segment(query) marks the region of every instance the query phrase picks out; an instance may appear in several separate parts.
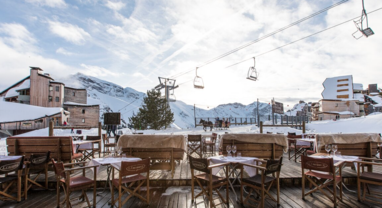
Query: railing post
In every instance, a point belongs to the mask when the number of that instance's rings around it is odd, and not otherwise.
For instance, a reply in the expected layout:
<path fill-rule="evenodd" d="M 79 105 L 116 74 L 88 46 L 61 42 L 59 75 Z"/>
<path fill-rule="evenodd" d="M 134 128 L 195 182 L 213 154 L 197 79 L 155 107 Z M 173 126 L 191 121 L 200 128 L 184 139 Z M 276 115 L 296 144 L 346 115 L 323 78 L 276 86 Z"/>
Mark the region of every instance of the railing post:
<path fill-rule="evenodd" d="M 306 133 L 305 130 L 306 130 L 305 127 L 305 121 L 303 121 L 302 124 L 302 132 L 305 133 Z"/>
<path fill-rule="evenodd" d="M 53 135 L 54 121 L 53 123 L 52 119 L 49 123 L 49 135 L 50 137 L 53 136 Z"/>
<path fill-rule="evenodd" d="M 263 133 L 263 123 L 264 122 L 260 121 L 260 133 Z"/>

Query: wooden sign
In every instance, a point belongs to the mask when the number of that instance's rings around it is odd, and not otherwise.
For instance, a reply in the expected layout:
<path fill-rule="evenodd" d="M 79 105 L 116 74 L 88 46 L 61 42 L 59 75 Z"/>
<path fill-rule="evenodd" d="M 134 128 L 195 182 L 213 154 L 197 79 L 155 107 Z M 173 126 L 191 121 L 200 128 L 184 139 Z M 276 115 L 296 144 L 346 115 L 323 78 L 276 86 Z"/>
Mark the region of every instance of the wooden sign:
<path fill-rule="evenodd" d="M 104 113 L 104 125 L 120 125 L 121 117 L 120 118 L 120 114 L 119 112 L 117 113 Z"/>
<path fill-rule="evenodd" d="M 274 102 L 273 106 L 272 104 L 274 112 L 275 113 L 280 114 L 284 114 L 283 103 L 278 102 Z"/>

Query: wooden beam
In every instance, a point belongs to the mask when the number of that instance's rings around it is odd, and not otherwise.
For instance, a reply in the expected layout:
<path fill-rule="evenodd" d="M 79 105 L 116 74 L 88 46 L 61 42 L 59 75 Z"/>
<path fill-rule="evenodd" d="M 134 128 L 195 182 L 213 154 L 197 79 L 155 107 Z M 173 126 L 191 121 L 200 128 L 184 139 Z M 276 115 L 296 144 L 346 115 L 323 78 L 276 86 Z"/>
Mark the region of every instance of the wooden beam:
<path fill-rule="evenodd" d="M 97 126 L 98 127 L 86 126 L 55 126 L 52 128 L 57 129 L 87 129 L 96 128 L 100 128 Z"/>
<path fill-rule="evenodd" d="M 99 121 L 98 128 L 98 137 L 99 135 L 102 140 L 102 138 L 101 132 L 102 126 L 101 121 L 100 123 Z M 100 148 L 100 147 L 99 146 L 99 148 Z"/>
<path fill-rule="evenodd" d="M 54 132 L 53 134 L 54 122 L 51 120 L 49 123 L 49 136 L 53 136 Z"/>
<path fill-rule="evenodd" d="M 260 121 L 260 133 L 263 133 L 263 123 L 264 122 Z"/>

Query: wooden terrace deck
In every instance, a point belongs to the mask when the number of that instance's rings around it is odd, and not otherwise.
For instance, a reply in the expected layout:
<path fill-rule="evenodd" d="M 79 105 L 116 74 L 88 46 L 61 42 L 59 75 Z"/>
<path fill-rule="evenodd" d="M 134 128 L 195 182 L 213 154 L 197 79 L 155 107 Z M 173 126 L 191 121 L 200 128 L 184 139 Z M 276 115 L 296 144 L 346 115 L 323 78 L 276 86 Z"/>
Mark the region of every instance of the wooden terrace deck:
<path fill-rule="evenodd" d="M 191 175 L 188 162 L 186 158 L 176 165 L 174 178 L 171 177 L 171 172 L 167 171 L 150 171 L 150 194 L 151 202 L 149 207 L 156 207 L 160 208 L 171 207 L 191 207 Z M 301 168 L 300 163 L 288 160 L 287 154 L 284 154 L 283 166 L 281 172 L 281 207 L 332 207 L 332 203 L 321 194 L 314 194 L 313 197 L 306 197 L 306 201 L 301 200 Z M 19 203 L 13 202 L 4 202 L 0 201 L 0 207 L 55 207 L 56 203 L 55 179 L 51 170 L 49 173 L 49 185 L 52 190 L 44 191 L 33 190 L 29 192 L 28 199 Z M 358 203 L 356 194 L 345 191 L 348 198 L 345 197 L 343 202 L 339 203 L 339 207 L 380 207 L 376 205 L 367 203 Z M 355 171 L 349 168 L 344 168 L 343 175 L 345 184 L 350 184 L 350 189 L 356 190 L 356 175 Z M 97 207 L 109 207 L 108 202 L 110 199 L 110 191 L 107 189 L 104 193 L 97 196 Z M 104 187 L 107 178 L 106 167 L 101 165 L 97 177 L 98 187 Z M 125 207 L 146 207 L 146 205 L 137 198 L 132 198 Z M 231 191 L 230 207 L 243 207 L 235 201 Z M 206 207 L 200 197 L 196 207 Z M 166 194 L 167 188 L 178 189 L 172 194 Z M 276 204 L 271 201 L 267 201 L 267 207 L 276 207 Z M 73 207 L 83 207 L 87 205 L 85 201 Z M 382 168 L 375 168 L 374 171 L 382 173 Z M 89 169 L 86 174 L 92 178 L 92 173 Z M 89 194 L 89 201 L 93 195 Z M 382 187 L 377 187 L 381 192 Z M 100 193 L 104 188 L 99 188 Z M 60 197 L 63 199 L 63 192 Z M 237 193 L 241 192 L 237 189 Z"/>

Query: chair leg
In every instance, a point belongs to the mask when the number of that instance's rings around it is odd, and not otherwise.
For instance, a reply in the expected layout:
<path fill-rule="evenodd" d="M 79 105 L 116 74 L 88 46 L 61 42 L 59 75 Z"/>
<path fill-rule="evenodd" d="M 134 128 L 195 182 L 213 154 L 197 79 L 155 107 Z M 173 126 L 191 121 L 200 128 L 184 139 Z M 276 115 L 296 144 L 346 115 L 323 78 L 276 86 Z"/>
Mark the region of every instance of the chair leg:
<path fill-rule="evenodd" d="M 358 201 L 361 202 L 361 183 L 359 177 L 357 180 L 357 191 Z"/>

